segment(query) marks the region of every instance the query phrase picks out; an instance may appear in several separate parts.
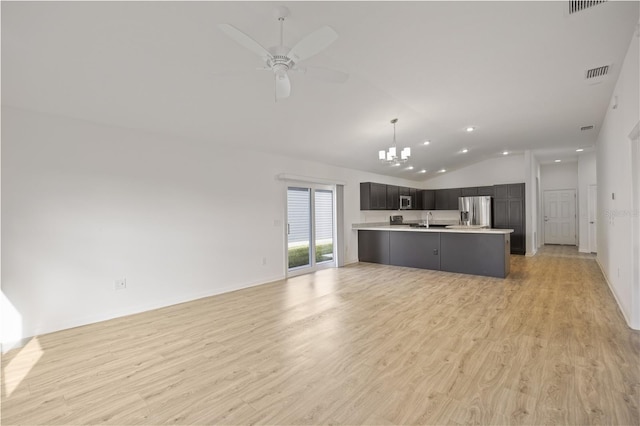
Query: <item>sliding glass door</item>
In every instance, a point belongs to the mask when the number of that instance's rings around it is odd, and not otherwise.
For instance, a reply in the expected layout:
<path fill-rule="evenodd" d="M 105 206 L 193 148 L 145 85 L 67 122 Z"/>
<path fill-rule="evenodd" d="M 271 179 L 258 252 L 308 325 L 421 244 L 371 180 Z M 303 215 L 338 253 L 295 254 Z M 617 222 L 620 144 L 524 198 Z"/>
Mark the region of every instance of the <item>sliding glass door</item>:
<path fill-rule="evenodd" d="M 335 215 L 334 188 L 330 186 L 305 184 L 306 185 L 291 185 L 287 187 L 287 260 L 289 276 L 310 272 L 325 267 L 335 267 L 334 247 L 335 231 Z"/>

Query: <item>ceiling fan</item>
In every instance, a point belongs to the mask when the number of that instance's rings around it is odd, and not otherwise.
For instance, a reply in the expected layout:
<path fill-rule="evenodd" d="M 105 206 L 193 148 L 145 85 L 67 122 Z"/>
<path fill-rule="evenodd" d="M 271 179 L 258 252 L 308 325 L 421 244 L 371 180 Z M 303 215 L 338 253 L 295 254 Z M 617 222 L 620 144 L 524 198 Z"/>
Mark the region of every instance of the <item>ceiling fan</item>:
<path fill-rule="evenodd" d="M 345 82 L 348 78 L 348 74 L 335 70 L 319 67 L 299 67 L 299 63 L 319 53 L 330 45 L 338 38 L 338 34 L 330 26 L 324 26 L 308 35 L 291 48 L 285 46 L 283 40 L 283 27 L 285 18 L 289 15 L 289 9 L 283 6 L 274 9 L 274 15 L 280 23 L 280 45 L 267 49 L 246 34 L 230 24 L 219 24 L 218 28 L 239 44 L 259 55 L 265 63 L 265 67 L 259 68 L 261 70 L 269 70 L 273 72 L 275 77 L 275 94 L 276 100 L 289 97 L 291 90 L 291 85 L 288 72 L 293 71 L 300 72 L 321 80 L 337 83 Z"/>

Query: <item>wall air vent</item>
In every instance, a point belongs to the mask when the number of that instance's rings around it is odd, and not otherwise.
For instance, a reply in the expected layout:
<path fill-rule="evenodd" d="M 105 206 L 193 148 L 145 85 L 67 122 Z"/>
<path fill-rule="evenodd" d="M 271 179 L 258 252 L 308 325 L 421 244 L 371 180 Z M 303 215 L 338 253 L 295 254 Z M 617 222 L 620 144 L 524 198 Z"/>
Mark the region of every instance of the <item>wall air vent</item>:
<path fill-rule="evenodd" d="M 589 126 L 584 126 L 579 129 L 582 131 L 586 131 L 591 130 L 595 127 L 592 125 L 587 125 Z"/>
<path fill-rule="evenodd" d="M 594 78 L 602 77 L 608 74 L 609 69 L 609 65 L 604 65 L 606 66 L 595 67 L 597 68 L 588 69 L 585 73 L 585 78 L 588 80 Z"/>
<path fill-rule="evenodd" d="M 569 1 L 569 14 L 577 13 L 581 11 L 595 6 L 602 3 L 607 2 L 607 0 L 583 0 L 581 1 Z"/>

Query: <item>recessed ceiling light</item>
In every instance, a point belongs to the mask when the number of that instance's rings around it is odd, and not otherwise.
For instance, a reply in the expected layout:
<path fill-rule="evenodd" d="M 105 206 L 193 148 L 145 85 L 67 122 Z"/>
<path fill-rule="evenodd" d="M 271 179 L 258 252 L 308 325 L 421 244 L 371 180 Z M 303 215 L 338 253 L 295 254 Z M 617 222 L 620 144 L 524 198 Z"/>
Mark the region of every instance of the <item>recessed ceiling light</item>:
<path fill-rule="evenodd" d="M 556 160 L 553 161 L 557 163 L 561 162 L 561 160 L 560 159 L 556 159 Z"/>
<path fill-rule="evenodd" d="M 575 150 L 577 151 L 575 152 L 582 152 L 585 150 L 581 148 L 579 148 Z"/>
<path fill-rule="evenodd" d="M 409 166 L 405 169 L 408 170 L 412 170 L 415 168 L 413 166 Z"/>
<path fill-rule="evenodd" d="M 475 127 L 469 126 L 471 127 L 467 127 L 466 130 L 468 132 L 473 132 L 475 129 Z"/>
<path fill-rule="evenodd" d="M 503 150 L 502 155 L 506 155 L 505 156 L 509 154 L 509 152 L 508 151 L 504 151 Z"/>
<path fill-rule="evenodd" d="M 420 173 L 425 173 L 428 171 L 424 169 L 423 169 L 418 172 Z"/>
<path fill-rule="evenodd" d="M 443 169 L 439 170 L 439 173 L 443 173 L 446 172 L 446 169 Z"/>
<path fill-rule="evenodd" d="M 465 153 L 469 152 L 468 151 L 468 149 L 464 149 L 460 152 Z"/>
<path fill-rule="evenodd" d="M 430 144 L 430 142 L 431 141 L 427 140 L 423 142 L 423 146 L 424 144 L 425 146 Z"/>

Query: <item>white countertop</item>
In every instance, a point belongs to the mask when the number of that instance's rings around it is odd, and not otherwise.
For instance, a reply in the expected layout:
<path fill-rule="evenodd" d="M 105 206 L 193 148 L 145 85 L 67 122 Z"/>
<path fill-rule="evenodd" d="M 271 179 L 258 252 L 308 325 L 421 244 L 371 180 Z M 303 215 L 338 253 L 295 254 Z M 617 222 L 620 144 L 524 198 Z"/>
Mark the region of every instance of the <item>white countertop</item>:
<path fill-rule="evenodd" d="M 515 231 L 512 229 L 478 228 L 462 229 L 432 228 L 411 227 L 408 225 L 383 225 L 367 226 L 363 224 L 359 224 L 351 229 L 356 230 L 388 231 L 411 232 L 429 232 L 452 233 L 470 233 L 493 234 L 509 234 Z"/>

